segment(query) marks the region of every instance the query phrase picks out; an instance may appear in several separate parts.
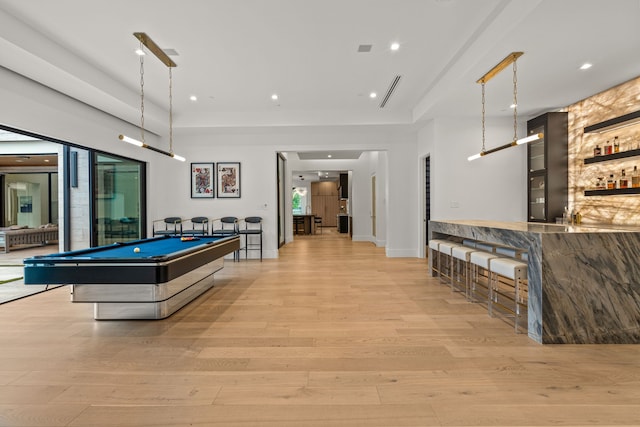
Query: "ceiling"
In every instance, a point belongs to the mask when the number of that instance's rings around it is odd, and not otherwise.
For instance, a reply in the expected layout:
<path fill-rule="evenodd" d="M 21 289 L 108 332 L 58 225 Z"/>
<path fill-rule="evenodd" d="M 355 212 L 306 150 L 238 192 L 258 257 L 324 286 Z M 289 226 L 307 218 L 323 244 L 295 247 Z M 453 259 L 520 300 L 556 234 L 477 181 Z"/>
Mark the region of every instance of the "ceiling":
<path fill-rule="evenodd" d="M 522 118 L 562 107 L 640 75 L 640 0 L 251 0 L 112 0 L 99 2 L 82 0 L 0 0 L 0 65 L 133 124 L 140 124 L 140 63 L 134 51 L 140 44 L 131 33 L 144 31 L 163 49 L 174 49 L 173 90 L 174 129 L 200 128 L 229 130 L 247 128 L 401 126 L 414 127 L 427 120 L 445 117 L 480 117 L 481 95 L 476 80 L 511 52 L 525 51 L 518 61 L 518 111 Z M 168 103 L 168 70 L 154 55 L 145 56 L 145 128 L 166 136 Z M 512 72 L 507 69 L 487 84 L 487 118 L 512 115 Z M 402 76 L 384 109 L 379 105 L 395 76 Z M 369 53 L 357 52 L 362 44 L 372 45 Z M 588 71 L 578 69 L 585 61 L 594 64 Z M 400 43 L 397 52 L 389 49 L 392 42 Z"/>
<path fill-rule="evenodd" d="M 322 170 L 308 171 L 298 171 L 294 170 L 292 173 L 292 181 L 293 185 L 304 185 L 305 183 L 321 181 L 338 181 L 340 173 L 345 173 L 349 171 Z"/>
<path fill-rule="evenodd" d="M 47 167 L 52 168 L 57 166 L 58 162 L 58 158 L 57 154 L 31 154 L 27 155 L 0 155 L 0 170 L 7 170 L 7 168 L 30 167 Z"/>

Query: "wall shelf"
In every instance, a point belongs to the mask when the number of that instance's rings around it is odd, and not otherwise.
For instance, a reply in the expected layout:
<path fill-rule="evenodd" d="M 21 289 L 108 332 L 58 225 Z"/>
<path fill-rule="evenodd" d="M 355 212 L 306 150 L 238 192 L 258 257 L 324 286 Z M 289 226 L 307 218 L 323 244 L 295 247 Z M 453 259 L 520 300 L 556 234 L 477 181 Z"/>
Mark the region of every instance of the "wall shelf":
<path fill-rule="evenodd" d="M 637 111 L 618 117 L 611 119 L 592 125 L 588 126 L 584 128 L 584 133 L 597 133 L 604 132 L 635 124 L 640 122 L 640 111 Z"/>
<path fill-rule="evenodd" d="M 584 159 L 584 164 L 589 164 L 602 162 L 619 159 L 637 156 L 640 156 L 640 149 L 636 149 L 632 150 L 628 150 L 621 152 L 611 154 L 607 155 L 602 155 Z"/>
<path fill-rule="evenodd" d="M 623 188 L 621 189 L 615 189 L 593 190 L 585 190 L 584 193 L 585 196 L 600 196 L 623 195 L 631 195 L 640 194 L 640 188 Z"/>

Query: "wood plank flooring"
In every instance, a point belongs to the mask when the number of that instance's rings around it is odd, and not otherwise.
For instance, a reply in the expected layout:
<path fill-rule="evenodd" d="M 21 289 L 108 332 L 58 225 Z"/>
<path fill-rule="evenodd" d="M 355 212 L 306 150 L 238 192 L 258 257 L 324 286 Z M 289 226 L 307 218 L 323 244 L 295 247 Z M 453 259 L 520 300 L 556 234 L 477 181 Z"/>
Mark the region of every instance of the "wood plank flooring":
<path fill-rule="evenodd" d="M 428 276 L 425 260 L 385 258 L 384 250 L 325 229 L 322 235 L 302 236 L 280 250 L 279 260 L 228 262 L 224 270 L 215 276 L 216 287 L 168 319 L 160 321 L 93 321 L 91 304 L 71 304 L 67 287 L 0 305 L 0 426 L 143 426 L 166 427 L 189 426 L 531 426 L 640 425 L 640 345 L 538 345 L 499 319 L 489 318 L 485 309 L 469 302 Z"/>

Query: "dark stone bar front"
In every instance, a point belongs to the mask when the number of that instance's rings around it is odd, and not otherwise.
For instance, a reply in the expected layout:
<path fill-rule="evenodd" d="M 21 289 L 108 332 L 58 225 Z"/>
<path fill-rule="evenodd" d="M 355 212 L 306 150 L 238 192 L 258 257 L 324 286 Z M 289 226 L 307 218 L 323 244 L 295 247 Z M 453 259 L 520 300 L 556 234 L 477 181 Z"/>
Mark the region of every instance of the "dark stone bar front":
<path fill-rule="evenodd" d="M 560 343 L 640 343 L 640 231 L 637 227 L 613 226 L 576 226 L 552 224 L 466 220 L 453 221 L 430 221 L 430 238 L 474 239 L 522 249 L 528 253 L 528 334 L 531 339 L 543 344 Z"/>

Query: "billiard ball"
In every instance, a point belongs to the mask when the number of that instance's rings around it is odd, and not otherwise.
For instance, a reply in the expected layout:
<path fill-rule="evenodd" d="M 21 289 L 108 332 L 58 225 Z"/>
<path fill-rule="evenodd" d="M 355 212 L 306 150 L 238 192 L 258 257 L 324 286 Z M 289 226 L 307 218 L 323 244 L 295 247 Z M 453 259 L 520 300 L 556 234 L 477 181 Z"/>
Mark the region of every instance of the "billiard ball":
<path fill-rule="evenodd" d="M 139 253 L 140 252 L 140 248 L 136 247 L 132 250 L 136 253 Z"/>

